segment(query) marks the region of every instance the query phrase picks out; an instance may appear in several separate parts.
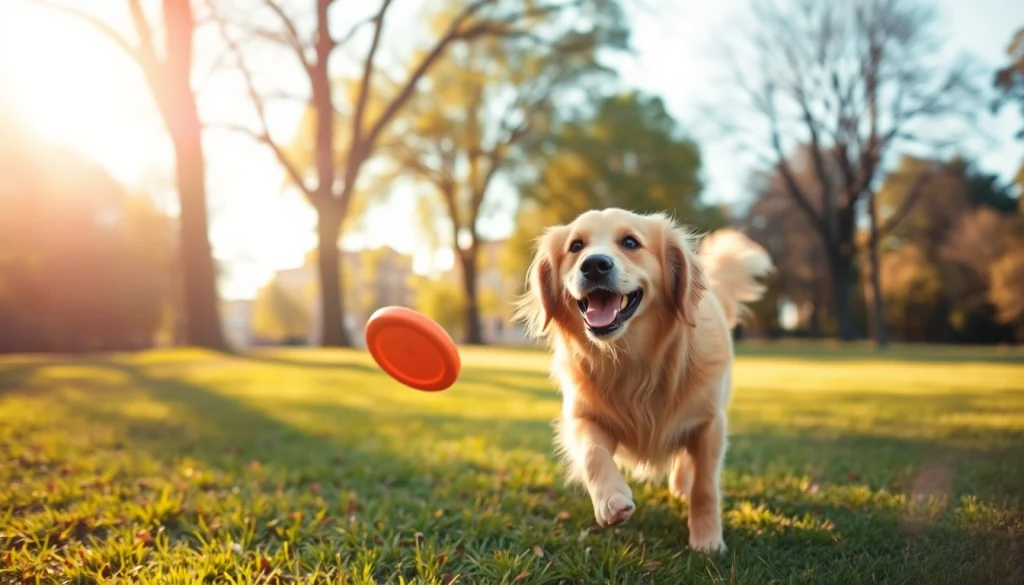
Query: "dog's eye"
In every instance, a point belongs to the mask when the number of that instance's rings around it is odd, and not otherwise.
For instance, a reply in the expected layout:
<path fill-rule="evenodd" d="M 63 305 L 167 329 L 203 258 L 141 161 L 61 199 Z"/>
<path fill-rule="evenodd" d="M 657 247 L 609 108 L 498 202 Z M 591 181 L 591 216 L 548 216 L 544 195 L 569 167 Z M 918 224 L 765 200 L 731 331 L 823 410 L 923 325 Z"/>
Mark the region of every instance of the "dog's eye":
<path fill-rule="evenodd" d="M 632 236 L 625 236 L 621 241 L 622 246 L 627 249 L 636 249 L 641 247 L 638 240 Z"/>
<path fill-rule="evenodd" d="M 570 244 L 569 251 L 571 253 L 576 253 L 582 250 L 584 246 L 583 240 L 577 239 Z"/>

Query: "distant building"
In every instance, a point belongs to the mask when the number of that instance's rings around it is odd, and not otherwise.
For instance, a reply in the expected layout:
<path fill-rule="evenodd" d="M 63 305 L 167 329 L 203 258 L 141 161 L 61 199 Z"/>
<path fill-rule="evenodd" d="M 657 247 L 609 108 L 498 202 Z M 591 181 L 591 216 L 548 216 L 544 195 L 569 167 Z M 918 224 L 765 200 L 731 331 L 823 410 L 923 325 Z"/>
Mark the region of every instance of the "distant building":
<path fill-rule="evenodd" d="M 345 327 L 354 345 L 363 347 L 363 330 L 370 315 L 380 307 L 395 305 L 413 307 L 415 301 L 412 281 L 414 277 L 412 256 L 403 254 L 387 246 L 375 249 L 342 252 L 344 279 Z M 514 304 L 523 279 L 504 276 L 500 268 L 505 240 L 480 242 L 478 266 L 478 292 L 481 301 L 482 331 L 485 342 L 491 344 L 520 344 L 529 342 L 522 327 L 512 323 Z M 319 343 L 321 322 L 318 270 L 314 262 L 307 262 L 304 266 L 277 271 L 272 278 L 295 298 L 306 299 L 313 320 L 305 342 L 310 346 Z M 226 304 L 224 318 L 226 334 L 234 346 L 244 348 L 256 342 L 252 328 L 253 301 L 234 301 Z M 461 267 L 457 260 L 452 267 L 436 276 L 462 286 Z"/>
<path fill-rule="evenodd" d="M 221 315 L 225 337 L 228 344 L 232 347 L 241 350 L 252 346 L 252 312 L 253 302 L 249 300 L 224 301 L 221 305 Z"/>

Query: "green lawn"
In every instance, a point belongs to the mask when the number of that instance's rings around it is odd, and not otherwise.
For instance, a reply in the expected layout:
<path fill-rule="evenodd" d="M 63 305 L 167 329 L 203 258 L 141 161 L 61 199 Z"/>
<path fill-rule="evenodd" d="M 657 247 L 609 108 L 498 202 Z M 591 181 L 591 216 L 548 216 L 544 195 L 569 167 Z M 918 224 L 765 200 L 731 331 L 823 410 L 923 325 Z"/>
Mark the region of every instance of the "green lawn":
<path fill-rule="evenodd" d="M 639 509 L 628 523 L 608 530 L 595 527 L 589 497 L 564 485 L 552 454 L 550 420 L 558 413 L 558 396 L 547 380 L 545 354 L 531 351 L 465 349 L 463 378 L 448 392 L 427 395 L 401 386 L 382 375 L 363 352 L 281 350 L 238 358 L 185 350 L 91 359 L 30 357 L 0 358 L 0 583 L 42 582 L 243 583 L 813 583 L 964 584 L 1021 583 L 1024 569 L 1024 356 L 995 350 L 896 349 L 883 359 L 859 349 L 750 346 L 738 361 L 724 487 L 726 555 L 708 557 L 688 551 L 685 506 L 669 497 L 664 485 L 633 487 Z"/>

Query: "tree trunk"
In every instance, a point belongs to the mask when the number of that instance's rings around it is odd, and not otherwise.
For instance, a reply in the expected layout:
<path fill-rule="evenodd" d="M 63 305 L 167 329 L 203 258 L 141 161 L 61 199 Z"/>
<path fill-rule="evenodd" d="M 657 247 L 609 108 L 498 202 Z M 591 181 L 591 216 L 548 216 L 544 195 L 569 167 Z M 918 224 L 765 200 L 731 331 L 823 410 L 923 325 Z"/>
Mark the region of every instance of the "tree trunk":
<path fill-rule="evenodd" d="M 853 298 L 852 293 L 854 270 L 854 264 L 852 255 L 836 251 L 829 254 L 829 264 L 832 288 L 833 306 L 832 310 L 835 320 L 837 337 L 842 341 L 853 341 L 856 336 L 856 328 L 853 315 Z"/>
<path fill-rule="evenodd" d="M 465 250 L 457 249 L 458 255 L 461 260 L 465 301 L 465 343 L 471 345 L 484 345 L 479 306 L 477 274 L 477 251 L 474 237 L 474 242 L 470 248 Z"/>
<path fill-rule="evenodd" d="M 351 342 L 343 320 L 344 316 L 342 286 L 343 270 L 339 248 L 341 220 L 340 213 L 328 204 L 318 211 L 318 255 L 321 308 L 321 347 L 351 347 Z"/>
<path fill-rule="evenodd" d="M 144 67 L 150 89 L 159 107 L 174 148 L 176 159 L 175 169 L 180 208 L 180 259 L 183 275 L 186 344 L 217 350 L 227 350 L 227 345 L 221 323 L 216 280 L 217 276 L 208 235 L 208 216 L 205 178 L 205 161 L 202 143 L 202 128 L 190 79 L 192 64 L 192 44 L 195 25 L 190 3 L 185 0 L 165 0 L 163 7 L 165 26 L 166 61 L 161 68 L 154 64 Z"/>
<path fill-rule="evenodd" d="M 176 178 L 180 204 L 180 259 L 183 272 L 185 319 L 185 342 L 190 345 L 221 351 L 226 350 L 227 346 L 221 324 L 215 269 L 208 234 L 208 218 L 205 187 L 205 172 L 198 119 L 172 136 L 176 157 Z"/>
<path fill-rule="evenodd" d="M 869 258 L 870 281 L 868 290 L 869 294 L 869 309 L 871 317 L 874 339 L 878 348 L 883 349 L 888 346 L 889 338 L 885 323 L 880 276 L 879 241 L 879 230 L 876 205 L 876 198 L 873 193 L 869 193 L 868 198 L 870 229 L 868 246 Z"/>

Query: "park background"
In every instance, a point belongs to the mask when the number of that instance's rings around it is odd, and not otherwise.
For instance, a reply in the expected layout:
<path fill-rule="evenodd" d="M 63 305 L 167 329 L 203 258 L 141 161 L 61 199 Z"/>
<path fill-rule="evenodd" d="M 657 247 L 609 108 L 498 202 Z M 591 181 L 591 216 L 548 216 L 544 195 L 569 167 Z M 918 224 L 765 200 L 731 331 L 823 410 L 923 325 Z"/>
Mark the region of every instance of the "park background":
<path fill-rule="evenodd" d="M 0 486 L 0 581 L 100 583 L 112 577 L 145 582 L 473 583 L 648 582 L 1014 583 L 1024 579 L 1024 453 L 1024 6 L 1010 0 L 729 0 L 713 4 L 634 0 L 6 0 L 0 3 Z M 624 527 L 597 529 L 586 496 L 562 485 L 549 430 L 559 407 L 543 351 L 511 319 L 537 234 L 590 208 L 667 212 L 702 233 L 733 226 L 763 244 L 777 265 L 766 294 L 740 328 L 725 488 L 726 557 L 701 557 L 685 551 L 685 507 L 659 486 L 636 486 L 638 514 Z M 464 373 L 452 389 L 432 396 L 404 388 L 378 371 L 362 347 L 364 322 L 378 307 L 410 305 L 437 320 L 461 343 Z"/>
<path fill-rule="evenodd" d="M 366 316 L 388 303 L 410 305 L 438 320 L 459 340 L 499 344 L 527 341 L 510 319 L 511 302 L 520 291 L 533 237 L 547 224 L 568 221 L 585 209 L 618 205 L 639 211 L 666 210 L 701 232 L 733 224 L 766 246 L 780 268 L 746 332 L 755 337 L 800 336 L 952 343 L 1018 343 L 1022 318 L 1021 199 L 1020 8 L 1007 1 L 900 7 L 910 30 L 879 33 L 887 51 L 880 56 L 874 145 L 863 70 L 851 69 L 859 30 L 818 41 L 812 36 L 827 18 L 852 27 L 844 11 L 787 7 L 803 17 L 772 21 L 738 0 L 700 9 L 656 2 L 598 2 L 569 7 L 485 6 L 454 33 L 458 2 L 405 3 L 390 8 L 378 47 L 372 53 L 374 6 L 331 7 L 331 28 L 347 42 L 325 54 L 324 91 L 333 108 L 323 117 L 311 97 L 316 49 L 306 42 L 298 59 L 288 23 L 310 35 L 315 15 L 297 3 L 281 21 L 266 5 L 249 15 L 244 3 L 197 4 L 178 42 L 196 45 L 186 64 L 164 57 L 171 39 L 152 38 L 152 63 L 108 38 L 108 32 L 137 47 L 129 9 L 98 2 L 92 15 L 113 27 L 104 33 L 72 14 L 30 2 L 9 2 L 3 9 L 3 240 L 3 350 L 98 350 L 188 344 L 242 349 L 259 344 L 359 345 Z M 167 121 L 182 114 L 162 104 L 181 99 L 195 104 L 195 120 Z M 161 79 L 190 66 L 183 98 Z M 773 147 L 768 95 L 776 102 L 779 151 Z M 181 171 L 203 184 L 178 196 Z M 334 247 L 337 238 L 342 252 L 329 251 L 327 275 L 316 246 Z M 330 148 L 330 169 L 321 168 L 316 149 Z M 816 43 L 835 52 L 820 62 L 812 56 Z M 162 28 L 154 3 L 143 25 Z M 329 312 L 321 311 L 325 279 L 339 282 L 326 290 Z M 330 143 L 316 141 L 325 127 L 335 127 Z M 779 169 L 782 160 L 795 181 L 791 189 Z M 802 104 L 814 115 L 810 126 L 799 116 Z M 790 27 L 791 44 L 772 41 Z"/>

